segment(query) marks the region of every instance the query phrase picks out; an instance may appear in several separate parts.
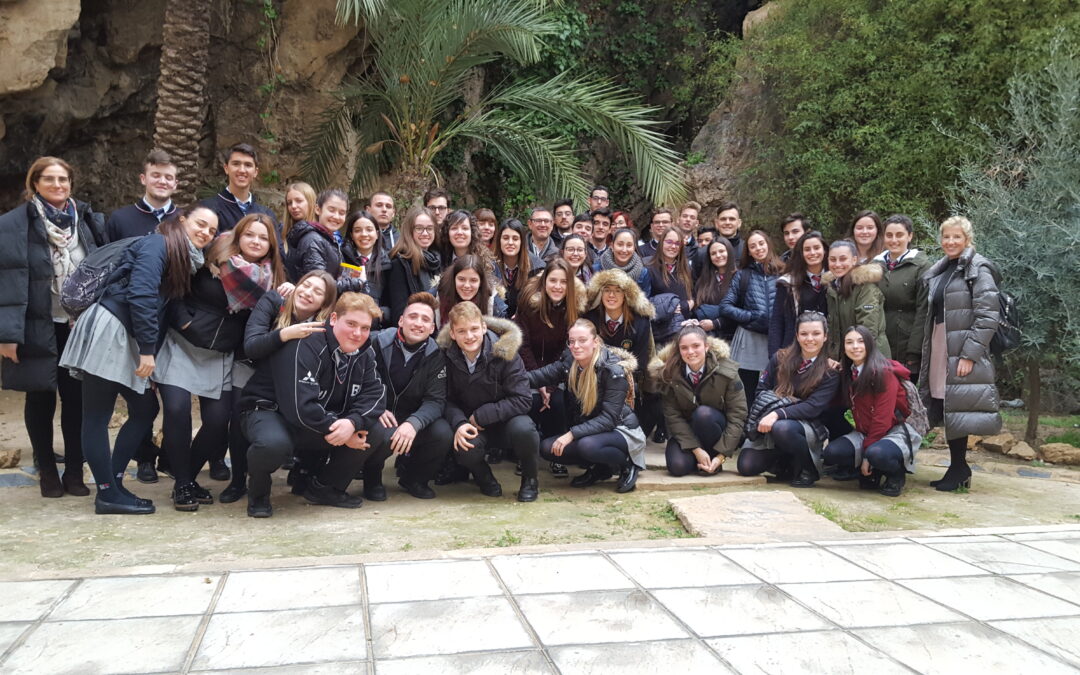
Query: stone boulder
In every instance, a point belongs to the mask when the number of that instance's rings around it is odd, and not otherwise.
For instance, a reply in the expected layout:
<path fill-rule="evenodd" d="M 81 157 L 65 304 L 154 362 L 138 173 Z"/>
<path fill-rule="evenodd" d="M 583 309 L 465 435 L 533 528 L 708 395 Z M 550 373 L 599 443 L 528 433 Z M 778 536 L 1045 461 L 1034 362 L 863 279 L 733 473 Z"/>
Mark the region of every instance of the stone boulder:
<path fill-rule="evenodd" d="M 1017 439 L 1009 432 L 1003 432 L 1003 433 L 982 438 L 980 445 L 984 450 L 1001 454 L 1010 454 L 1010 450 L 1016 445 Z"/>
<path fill-rule="evenodd" d="M 21 449 L 15 448 L 5 448 L 0 450 L 0 469 L 18 468 L 21 460 Z"/>
<path fill-rule="evenodd" d="M 1045 443 L 1040 448 L 1040 452 L 1046 461 L 1056 464 L 1080 465 L 1080 448 L 1066 443 Z"/>
<path fill-rule="evenodd" d="M 67 44 L 68 33 L 79 18 L 81 0 L 8 0 L 0 3 L 0 52 L 5 55 L 4 66 L 0 71 L 0 96 L 32 90 L 43 84 L 51 69 L 65 66 L 68 51 Z"/>
<path fill-rule="evenodd" d="M 1031 461 L 1037 459 L 1038 455 L 1034 449 L 1027 443 L 1023 441 L 1020 441 L 1013 444 L 1011 448 L 1005 453 L 1009 456 L 1027 461 Z"/>

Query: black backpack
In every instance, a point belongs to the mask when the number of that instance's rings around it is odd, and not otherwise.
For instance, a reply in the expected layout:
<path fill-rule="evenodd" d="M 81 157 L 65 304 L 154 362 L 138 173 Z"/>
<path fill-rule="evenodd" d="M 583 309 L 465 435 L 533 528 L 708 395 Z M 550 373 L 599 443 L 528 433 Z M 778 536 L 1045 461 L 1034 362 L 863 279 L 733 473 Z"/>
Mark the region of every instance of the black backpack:
<path fill-rule="evenodd" d="M 1021 333 L 1019 312 L 1017 300 L 1014 295 L 999 289 L 998 295 L 999 301 L 999 315 L 997 328 L 990 344 L 990 350 L 993 355 L 998 356 L 1017 348 L 1020 344 Z"/>
<path fill-rule="evenodd" d="M 108 280 L 119 264 L 121 259 L 129 247 L 143 237 L 130 237 L 110 243 L 96 249 L 85 258 L 65 281 L 61 289 L 60 298 L 61 306 L 76 320 L 83 312 L 100 299 L 107 285 Z"/>

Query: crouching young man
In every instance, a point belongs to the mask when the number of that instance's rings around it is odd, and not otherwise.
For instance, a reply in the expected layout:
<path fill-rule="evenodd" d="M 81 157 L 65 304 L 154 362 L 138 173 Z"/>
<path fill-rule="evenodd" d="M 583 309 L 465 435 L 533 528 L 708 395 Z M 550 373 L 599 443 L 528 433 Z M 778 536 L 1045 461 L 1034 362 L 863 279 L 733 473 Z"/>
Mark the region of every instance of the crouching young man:
<path fill-rule="evenodd" d="M 537 468 L 538 462 L 539 435 L 528 413 L 532 404 L 532 397 L 522 359 L 518 354 L 522 339 L 520 330 L 513 322 L 484 316 L 475 304 L 463 300 L 449 311 L 448 323 L 439 334 L 438 343 L 446 349 L 447 375 L 447 399 L 445 416 L 454 432 L 454 446 L 458 463 L 472 472 L 484 496 L 501 497 L 502 489 L 485 460 L 487 445 L 513 449 L 522 466 L 522 478 L 517 500 L 524 502 L 536 501 L 538 494 Z"/>
<path fill-rule="evenodd" d="M 269 518 L 273 513 L 270 502 L 271 475 L 295 452 L 308 473 L 302 496 L 313 504 L 357 509 L 363 500 L 345 493 L 353 476 L 363 469 L 365 478 L 364 493 L 368 498 L 386 499 L 380 471 L 389 453 L 389 432 L 378 421 L 385 409 L 385 388 L 377 372 L 375 355 L 368 342 L 372 320 L 381 317 L 381 310 L 369 295 L 345 292 L 338 300 L 323 332 L 287 342 L 268 361 L 269 367 L 257 371 L 243 391 L 241 425 L 248 444 L 248 516 Z"/>
<path fill-rule="evenodd" d="M 379 421 L 390 432 L 390 450 L 395 455 L 400 486 L 414 497 L 421 499 L 435 498 L 435 493 L 428 485 L 451 446 L 454 434 L 444 416 L 446 397 L 446 377 L 445 356 L 432 337 L 438 303 L 430 293 L 422 292 L 411 295 L 396 328 L 386 328 L 375 334 L 372 341 L 378 361 L 379 375 L 386 385 L 387 406 Z"/>

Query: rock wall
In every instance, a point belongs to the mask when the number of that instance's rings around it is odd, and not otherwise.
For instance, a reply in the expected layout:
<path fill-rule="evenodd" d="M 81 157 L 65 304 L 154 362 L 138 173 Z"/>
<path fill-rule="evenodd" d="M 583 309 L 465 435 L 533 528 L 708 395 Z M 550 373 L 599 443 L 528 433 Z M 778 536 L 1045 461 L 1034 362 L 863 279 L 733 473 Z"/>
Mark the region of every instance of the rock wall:
<path fill-rule="evenodd" d="M 135 199 L 142 192 L 137 179 L 142 158 L 151 147 L 165 0 L 0 0 L 0 52 L 5 55 L 0 81 L 0 212 L 17 205 L 28 166 L 36 156 L 58 154 L 74 165 L 76 176 L 75 196 L 106 212 Z M 221 172 L 215 149 L 243 140 L 260 147 L 262 176 L 283 179 L 296 175 L 303 137 L 333 91 L 363 54 L 357 28 L 335 25 L 335 0 L 277 0 L 278 19 L 269 22 L 260 4 L 239 0 L 217 0 L 213 9 L 208 113 L 200 152 L 204 169 L 198 180 L 210 192 L 220 186 Z M 274 202 L 273 190 L 262 197 Z"/>

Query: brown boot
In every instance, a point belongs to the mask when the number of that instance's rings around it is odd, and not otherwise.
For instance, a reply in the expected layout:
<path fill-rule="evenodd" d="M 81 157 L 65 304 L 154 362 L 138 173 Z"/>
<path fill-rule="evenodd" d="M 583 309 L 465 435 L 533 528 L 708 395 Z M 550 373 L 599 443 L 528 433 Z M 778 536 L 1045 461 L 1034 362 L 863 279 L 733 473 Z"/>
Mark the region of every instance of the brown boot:
<path fill-rule="evenodd" d="M 50 467 L 39 467 L 39 486 L 42 497 L 51 498 L 58 498 L 63 496 L 64 492 L 64 488 L 62 484 L 55 464 Z"/>
<path fill-rule="evenodd" d="M 90 492 L 84 481 L 81 464 L 75 466 L 66 466 L 64 474 L 62 475 L 61 482 L 65 491 L 70 495 L 80 497 L 89 496 Z"/>

